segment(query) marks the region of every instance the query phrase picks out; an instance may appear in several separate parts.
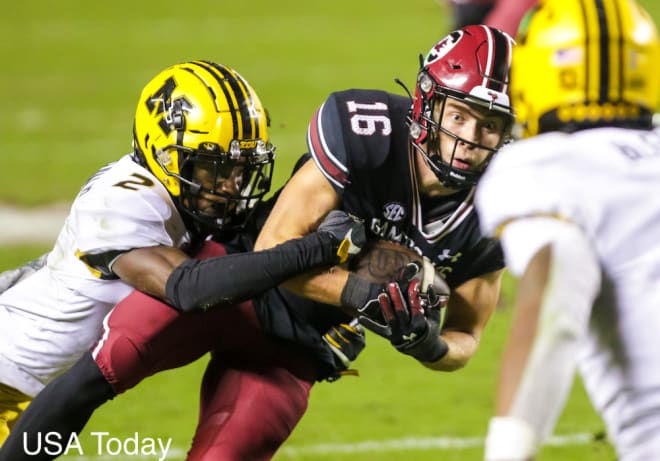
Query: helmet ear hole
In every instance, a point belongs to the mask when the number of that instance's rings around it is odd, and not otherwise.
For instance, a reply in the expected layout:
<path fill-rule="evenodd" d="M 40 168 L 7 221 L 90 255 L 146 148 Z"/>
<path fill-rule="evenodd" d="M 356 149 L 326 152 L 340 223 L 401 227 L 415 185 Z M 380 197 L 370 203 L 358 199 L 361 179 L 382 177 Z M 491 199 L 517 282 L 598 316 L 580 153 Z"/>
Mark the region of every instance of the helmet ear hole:
<path fill-rule="evenodd" d="M 181 100 L 175 100 L 172 102 L 171 115 L 171 119 L 172 127 L 177 131 L 185 129 L 185 121 L 183 107 Z"/>
<path fill-rule="evenodd" d="M 415 140 L 416 140 L 421 137 L 422 132 L 422 128 L 418 122 L 414 121 L 410 123 L 409 132 L 410 136 Z"/>

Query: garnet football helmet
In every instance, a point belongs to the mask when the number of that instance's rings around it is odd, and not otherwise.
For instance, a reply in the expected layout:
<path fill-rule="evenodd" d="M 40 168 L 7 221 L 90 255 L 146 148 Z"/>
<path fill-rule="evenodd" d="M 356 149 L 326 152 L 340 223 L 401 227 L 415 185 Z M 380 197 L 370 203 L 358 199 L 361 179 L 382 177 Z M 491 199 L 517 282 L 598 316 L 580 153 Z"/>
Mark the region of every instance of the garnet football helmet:
<path fill-rule="evenodd" d="M 484 25 L 470 25 L 450 33 L 436 44 L 425 57 L 418 74 L 412 108 L 409 117 L 409 131 L 414 148 L 419 150 L 440 180 L 447 186 L 455 188 L 472 187 L 481 175 L 481 171 L 468 171 L 452 167 L 451 162 L 444 161 L 439 152 L 431 152 L 429 145 L 437 141 L 441 132 L 455 139 L 454 152 L 459 141 L 494 153 L 507 139 L 513 120 L 513 113 L 508 94 L 509 69 L 514 41 L 506 33 Z M 436 120 L 441 120 L 448 97 L 467 104 L 484 108 L 490 113 L 501 115 L 505 120 L 505 128 L 499 145 L 494 148 L 481 145 L 459 137 L 441 126 Z M 439 112 L 439 118 L 433 111 Z"/>
<path fill-rule="evenodd" d="M 652 125 L 652 116 L 660 101 L 660 44 L 656 27 L 648 13 L 634 0 L 552 0 L 541 2 L 538 7 L 530 11 L 521 24 L 514 54 L 511 83 L 511 95 L 524 138 L 548 131 L 569 131 L 598 126 L 620 126 L 647 128 Z"/>
<path fill-rule="evenodd" d="M 139 99 L 134 122 L 134 151 L 137 159 L 157 177 L 167 189 L 183 215 L 191 217 L 198 231 L 205 234 L 240 228 L 256 205 L 270 189 L 274 151 L 267 134 L 268 116 L 256 93 L 243 77 L 228 67 L 207 61 L 193 61 L 169 67 L 152 79 L 143 90 Z M 211 197 L 212 206 L 200 207 L 200 200 Z M 233 187 L 226 186 L 229 181 Z"/>

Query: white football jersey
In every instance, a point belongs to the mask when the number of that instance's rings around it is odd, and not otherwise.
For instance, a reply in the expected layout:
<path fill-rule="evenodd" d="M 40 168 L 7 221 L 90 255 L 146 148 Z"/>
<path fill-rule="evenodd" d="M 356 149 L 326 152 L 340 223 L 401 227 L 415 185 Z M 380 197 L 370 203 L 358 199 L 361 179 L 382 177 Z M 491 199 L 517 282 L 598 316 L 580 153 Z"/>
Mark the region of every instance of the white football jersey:
<path fill-rule="evenodd" d="M 597 409 L 603 414 L 611 434 L 625 450 L 660 450 L 660 245 L 660 202 L 655 195 L 660 189 L 660 131 L 643 131 L 612 128 L 600 128 L 569 134 L 551 133 L 512 143 L 499 153 L 489 166 L 477 189 L 476 202 L 483 229 L 488 235 L 497 235 L 500 229 L 512 220 L 535 216 L 553 216 L 569 220 L 580 227 L 591 243 L 599 259 L 603 273 L 601 292 L 593 307 L 589 335 L 584 342 L 579 359 L 579 367 L 586 387 Z"/>
<path fill-rule="evenodd" d="M 0 381 L 33 397 L 51 380 L 70 366 L 91 347 L 100 334 L 103 319 L 116 303 L 130 293 L 132 287 L 114 277 L 110 269 L 113 259 L 126 250 L 161 245 L 180 247 L 190 240 L 181 217 L 165 187 L 146 169 L 136 163 L 128 155 L 101 169 L 87 182 L 74 201 L 53 249 L 49 254 L 46 266 L 0 295 Z"/>

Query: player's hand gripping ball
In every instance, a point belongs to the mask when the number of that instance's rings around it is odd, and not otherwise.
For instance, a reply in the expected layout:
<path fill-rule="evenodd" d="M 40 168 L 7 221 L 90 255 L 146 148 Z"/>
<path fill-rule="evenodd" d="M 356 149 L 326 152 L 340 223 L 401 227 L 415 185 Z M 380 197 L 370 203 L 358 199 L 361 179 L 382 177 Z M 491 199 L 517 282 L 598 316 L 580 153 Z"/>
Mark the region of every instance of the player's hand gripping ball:
<path fill-rule="evenodd" d="M 389 282 L 404 283 L 400 278 L 403 269 L 414 263 L 415 270 L 413 276 L 419 300 L 424 304 L 422 308 L 424 316 L 429 316 L 439 322 L 441 309 L 446 305 L 449 295 L 449 289 L 444 280 L 436 271 L 428 259 L 421 256 L 411 248 L 393 242 L 381 240 L 382 241 L 370 241 L 366 244 L 358 257 L 349 265 L 349 269 L 362 279 L 366 280 L 379 287 L 372 299 L 359 309 L 359 318 L 361 323 L 370 330 L 391 340 L 392 331 L 390 323 L 385 319 L 378 293 L 385 293 Z M 405 281 L 405 286 L 401 284 L 401 290 L 407 293 L 408 287 L 412 280 Z"/>

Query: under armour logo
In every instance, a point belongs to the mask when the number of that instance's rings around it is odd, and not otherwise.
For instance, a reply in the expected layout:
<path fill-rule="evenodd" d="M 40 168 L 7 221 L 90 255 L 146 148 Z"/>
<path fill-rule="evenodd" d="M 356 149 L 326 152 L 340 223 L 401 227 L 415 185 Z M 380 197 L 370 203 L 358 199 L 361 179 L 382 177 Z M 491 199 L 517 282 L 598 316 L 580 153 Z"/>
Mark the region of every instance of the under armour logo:
<path fill-rule="evenodd" d="M 409 335 L 402 335 L 402 339 L 408 342 L 412 342 L 413 341 L 417 338 L 417 334 L 414 332 L 413 332 Z"/>
<path fill-rule="evenodd" d="M 442 253 L 437 255 L 437 259 L 440 261 L 444 261 L 448 259 L 450 260 L 450 262 L 454 263 L 459 259 L 462 254 L 463 253 L 459 252 L 454 255 L 451 254 L 451 250 L 449 249 L 443 249 Z"/>

